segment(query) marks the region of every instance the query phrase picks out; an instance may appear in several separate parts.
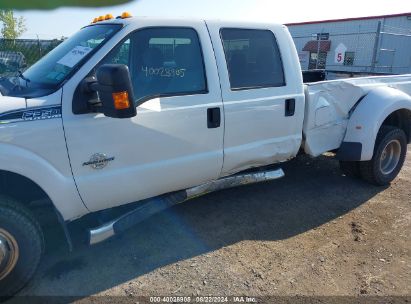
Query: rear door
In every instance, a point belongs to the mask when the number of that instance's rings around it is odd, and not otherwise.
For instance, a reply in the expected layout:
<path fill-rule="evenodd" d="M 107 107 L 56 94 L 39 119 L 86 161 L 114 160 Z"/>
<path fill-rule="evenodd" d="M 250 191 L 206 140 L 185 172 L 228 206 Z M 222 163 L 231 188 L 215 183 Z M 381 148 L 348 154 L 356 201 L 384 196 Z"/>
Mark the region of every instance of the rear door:
<path fill-rule="evenodd" d="M 224 165 L 222 175 L 228 175 L 252 167 L 261 166 L 286 160 L 296 155 L 301 144 L 304 112 L 304 98 L 301 71 L 299 66 L 296 52 L 287 30 L 280 26 L 271 26 L 254 24 L 250 26 L 239 23 L 231 23 L 223 26 L 217 22 L 207 22 L 217 59 L 218 67 L 222 90 L 225 118 L 224 153 Z"/>
<path fill-rule="evenodd" d="M 87 207 L 94 211 L 132 202 L 165 193 L 197 185 L 216 178 L 220 175 L 223 162 L 223 116 L 217 122 L 217 113 L 222 107 L 221 95 L 214 55 L 208 33 L 204 23 L 198 22 L 183 23 L 143 20 L 140 24 L 136 22 L 134 29 L 126 28 L 131 32 L 121 38 L 114 47 L 97 62 L 84 68 L 77 80 L 72 79 L 64 88 L 63 105 L 63 120 L 72 167 L 78 189 Z M 73 113 L 71 104 L 77 102 L 74 93 L 81 80 L 92 75 L 98 66 L 107 63 L 128 64 L 136 97 L 142 103 L 137 109 L 137 116 L 129 119 L 113 119 L 97 113 L 77 114 Z M 106 160 L 103 166 L 94 166 L 90 163 L 94 160 L 102 157 Z"/>

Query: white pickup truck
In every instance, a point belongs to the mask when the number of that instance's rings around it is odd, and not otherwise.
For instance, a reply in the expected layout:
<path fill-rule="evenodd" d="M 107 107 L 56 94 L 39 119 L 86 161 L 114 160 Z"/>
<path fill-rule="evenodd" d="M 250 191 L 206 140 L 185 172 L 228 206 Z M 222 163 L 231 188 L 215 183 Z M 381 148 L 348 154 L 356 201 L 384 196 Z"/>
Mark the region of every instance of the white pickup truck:
<path fill-rule="evenodd" d="M 32 211 L 30 202 L 45 198 L 55 210 L 70 245 L 71 241 L 67 223 L 91 213 L 106 219 L 88 231 L 90 244 L 95 244 L 127 229 L 158 211 L 202 194 L 230 187 L 280 178 L 285 174 L 276 164 L 294 158 L 300 151 L 314 157 L 329 151 L 334 151 L 346 175 L 357 176 L 377 185 L 388 185 L 401 170 L 411 138 L 411 76 L 375 77 L 304 84 L 296 50 L 287 28 L 283 25 L 255 23 L 194 20 L 135 18 L 125 13 L 114 19 L 110 14 L 96 19 L 18 76 L 0 79 L 0 295 L 11 295 L 21 289 L 31 278 L 40 261 L 44 246 L 41 222 Z M 125 212 L 112 217 L 106 210 L 120 210 Z"/>

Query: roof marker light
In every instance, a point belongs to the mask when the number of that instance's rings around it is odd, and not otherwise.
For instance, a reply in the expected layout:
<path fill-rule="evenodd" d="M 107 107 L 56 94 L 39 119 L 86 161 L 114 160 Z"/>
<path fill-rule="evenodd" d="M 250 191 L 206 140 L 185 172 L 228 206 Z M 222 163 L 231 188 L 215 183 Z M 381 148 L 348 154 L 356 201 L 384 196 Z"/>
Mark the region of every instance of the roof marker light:
<path fill-rule="evenodd" d="M 114 18 L 112 14 L 106 14 L 105 16 L 105 20 L 109 20 Z"/>
<path fill-rule="evenodd" d="M 124 12 L 121 14 L 121 18 L 123 19 L 132 17 L 132 15 L 128 12 Z"/>
<path fill-rule="evenodd" d="M 98 21 L 104 21 L 105 17 L 103 16 L 99 16 L 98 19 Z"/>

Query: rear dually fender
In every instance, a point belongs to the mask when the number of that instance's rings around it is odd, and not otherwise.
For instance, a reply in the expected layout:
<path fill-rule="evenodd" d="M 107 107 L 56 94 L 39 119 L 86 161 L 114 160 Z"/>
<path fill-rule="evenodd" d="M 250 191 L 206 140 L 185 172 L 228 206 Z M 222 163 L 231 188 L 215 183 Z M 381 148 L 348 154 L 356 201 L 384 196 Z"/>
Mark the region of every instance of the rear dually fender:
<path fill-rule="evenodd" d="M 337 158 L 341 160 L 356 161 L 367 161 L 372 159 L 374 150 L 375 140 L 380 129 L 383 124 L 396 126 L 404 130 L 407 136 L 409 142 L 411 142 L 411 97 L 407 94 L 397 89 L 389 87 L 380 87 L 370 91 L 357 105 L 353 110 L 348 122 L 344 139 L 337 154 Z"/>

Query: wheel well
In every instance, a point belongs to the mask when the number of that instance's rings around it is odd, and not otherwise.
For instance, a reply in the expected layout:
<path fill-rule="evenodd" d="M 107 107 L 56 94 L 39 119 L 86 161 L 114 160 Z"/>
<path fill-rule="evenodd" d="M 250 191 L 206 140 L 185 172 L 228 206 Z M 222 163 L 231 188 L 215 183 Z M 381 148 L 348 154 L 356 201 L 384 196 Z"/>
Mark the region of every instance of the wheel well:
<path fill-rule="evenodd" d="M 61 226 L 62 223 L 59 221 L 56 210 L 51 200 L 42 188 L 30 179 L 21 175 L 8 171 L 0 170 L 0 193 L 15 199 L 28 208 L 36 219 L 40 224 L 43 230 L 47 230 L 51 227 Z"/>
<path fill-rule="evenodd" d="M 389 115 L 384 121 L 382 125 L 396 126 L 397 127 L 401 129 L 406 133 L 407 137 L 408 143 L 411 143 L 411 110 L 403 109 L 394 112 Z"/>
<path fill-rule="evenodd" d="M 28 178 L 12 172 L 0 170 L 0 192 L 5 195 L 14 198 L 22 203 L 26 204 L 36 200 L 49 199 L 48 196 L 38 185 Z"/>

